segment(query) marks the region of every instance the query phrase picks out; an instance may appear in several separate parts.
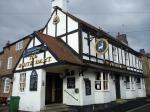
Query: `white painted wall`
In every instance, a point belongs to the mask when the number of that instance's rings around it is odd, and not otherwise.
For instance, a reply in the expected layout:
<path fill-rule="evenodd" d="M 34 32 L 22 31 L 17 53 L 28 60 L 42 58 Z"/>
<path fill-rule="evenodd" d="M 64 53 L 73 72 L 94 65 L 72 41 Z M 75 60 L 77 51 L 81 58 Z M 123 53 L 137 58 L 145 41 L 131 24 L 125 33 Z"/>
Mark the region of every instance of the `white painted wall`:
<path fill-rule="evenodd" d="M 79 77 L 78 73 L 79 74 L 77 71 L 75 71 L 75 88 L 78 88 L 79 89 L 79 93 L 75 93 L 75 90 L 73 89 L 67 89 L 67 76 L 64 80 L 63 78 L 63 104 L 72 105 L 76 105 L 81 106 L 83 101 L 82 97 L 81 96 L 82 91 L 81 87 L 82 87 L 81 83 L 82 81 L 82 77 Z M 79 101 L 77 101 L 70 96 L 69 94 L 70 94 L 75 98 L 78 100 Z M 65 91 L 65 90 L 68 92 L 67 94 Z M 74 77 L 74 76 L 70 76 L 73 77 Z"/>
<path fill-rule="evenodd" d="M 50 60 L 45 62 L 45 64 L 56 63 L 57 61 L 51 53 L 50 53 L 47 49 L 46 54 L 44 59 L 44 52 L 42 52 L 38 54 L 35 55 L 37 56 L 34 60 L 34 67 L 40 66 L 44 65 L 44 61 L 43 63 L 36 63 L 36 61 L 44 60 L 50 57 Z M 24 67 L 24 69 L 31 68 L 32 66 L 32 65 L 31 61 L 33 60 L 29 57 L 31 56 L 26 57 L 24 59 L 24 63 L 23 60 L 23 56 L 21 59 L 16 68 L 16 70 L 21 70 L 22 68 L 23 67 L 19 67 L 19 66 L 30 62 L 31 64 L 29 65 Z M 33 48 L 33 40 L 34 38 L 33 38 L 27 47 L 26 51 L 27 50 Z M 39 45 L 41 45 L 41 43 L 38 39 L 38 38 L 35 37 L 35 43 L 35 47 Z"/>
<path fill-rule="evenodd" d="M 113 101 L 117 100 L 116 99 L 115 87 L 115 83 L 109 76 L 109 82 L 108 87 L 109 85 L 109 90 L 96 90 L 95 88 L 95 84 L 96 76 L 94 72 L 90 70 L 89 70 L 85 72 L 84 71 L 84 76 L 82 76 L 76 75 L 76 88 L 80 89 L 79 90 L 79 94 L 76 93 L 75 94 L 74 89 L 67 89 L 67 77 L 64 79 L 63 84 L 63 89 L 68 91 L 72 95 L 76 98 L 80 100 L 78 101 L 74 100 L 72 97 L 65 92 L 63 92 L 63 103 L 69 105 L 76 105 L 81 106 L 85 105 L 98 104 L 107 103 Z M 84 78 L 88 78 L 91 82 L 91 95 L 86 95 L 85 90 L 85 85 Z M 78 74 L 77 70 L 76 73 L 77 74 Z"/>
<path fill-rule="evenodd" d="M 79 42 L 78 38 L 79 40 L 78 36 L 78 32 L 76 33 L 75 33 L 68 35 L 68 45 L 72 48 L 78 53 L 79 53 Z"/>
<path fill-rule="evenodd" d="M 131 75 L 130 78 L 130 89 L 126 89 L 126 86 L 124 82 L 125 80 L 125 78 L 122 79 L 124 80 L 120 79 L 120 83 L 121 97 L 123 99 L 133 99 L 137 97 L 146 97 L 146 95 L 144 87 L 145 84 L 143 82 L 142 87 L 142 89 L 138 89 L 136 85 L 136 82 L 134 82 L 134 89 L 132 88 L 131 81 Z"/>
<path fill-rule="evenodd" d="M 13 96 L 20 96 L 19 110 L 30 111 L 38 111 L 42 108 L 43 108 L 45 104 L 45 99 L 44 101 L 45 95 L 45 85 L 43 87 L 42 82 L 42 80 L 45 84 L 45 78 L 46 73 L 45 70 L 41 69 L 38 69 L 36 70 L 38 74 L 38 84 L 37 91 L 31 91 L 29 90 L 30 80 L 30 76 L 32 71 L 28 71 L 24 72 L 26 73 L 26 83 L 25 90 L 24 92 L 20 92 L 20 88 L 19 84 L 20 80 L 20 73 L 15 73 L 14 75 L 14 79 L 15 79 L 13 83 L 12 97 Z"/>

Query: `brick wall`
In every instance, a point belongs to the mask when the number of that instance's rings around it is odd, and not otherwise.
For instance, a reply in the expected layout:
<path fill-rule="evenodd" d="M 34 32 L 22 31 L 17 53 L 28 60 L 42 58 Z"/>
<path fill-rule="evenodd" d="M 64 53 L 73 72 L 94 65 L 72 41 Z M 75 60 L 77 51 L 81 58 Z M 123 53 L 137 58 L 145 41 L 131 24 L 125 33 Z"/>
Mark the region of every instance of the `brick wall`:
<path fill-rule="evenodd" d="M 0 54 L 0 58 L 2 65 L 1 63 L 0 72 L 0 76 L 6 75 L 9 74 L 13 74 L 13 72 L 12 72 L 19 59 L 21 55 L 28 43 L 29 43 L 30 39 L 29 37 L 25 38 L 23 40 L 23 49 L 22 49 L 18 51 L 16 51 L 16 43 L 12 44 L 8 47 L 5 47 L 2 54 Z M 2 80 L 0 80 L 0 97 L 7 97 L 11 95 L 11 93 L 12 89 L 10 91 L 8 94 L 3 93 L 4 89 L 4 81 Z M 12 63 L 12 69 L 7 69 L 8 58 L 10 57 L 13 57 L 12 61 L 13 65 Z M 12 85 L 11 83 L 11 89 L 12 87 Z"/>
<path fill-rule="evenodd" d="M 148 78 L 145 78 L 145 82 L 146 90 L 147 95 L 150 96 L 150 57 L 148 55 L 144 54 L 142 58 L 143 64 L 144 77 L 145 76 Z"/>

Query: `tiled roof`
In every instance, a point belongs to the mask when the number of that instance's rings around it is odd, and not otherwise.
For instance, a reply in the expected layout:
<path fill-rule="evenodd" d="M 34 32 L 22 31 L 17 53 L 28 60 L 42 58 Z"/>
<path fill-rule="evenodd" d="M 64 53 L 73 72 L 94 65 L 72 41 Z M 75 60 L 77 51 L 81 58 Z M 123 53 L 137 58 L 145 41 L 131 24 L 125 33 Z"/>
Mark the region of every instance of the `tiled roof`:
<path fill-rule="evenodd" d="M 69 48 L 67 44 L 66 44 L 61 40 L 58 38 L 53 37 L 48 35 L 46 35 L 40 32 L 35 32 L 35 33 L 48 47 L 53 53 L 60 61 L 63 61 L 71 63 L 83 65 L 83 62 L 82 61 L 77 54 L 78 53 L 74 53 L 72 49 Z"/>

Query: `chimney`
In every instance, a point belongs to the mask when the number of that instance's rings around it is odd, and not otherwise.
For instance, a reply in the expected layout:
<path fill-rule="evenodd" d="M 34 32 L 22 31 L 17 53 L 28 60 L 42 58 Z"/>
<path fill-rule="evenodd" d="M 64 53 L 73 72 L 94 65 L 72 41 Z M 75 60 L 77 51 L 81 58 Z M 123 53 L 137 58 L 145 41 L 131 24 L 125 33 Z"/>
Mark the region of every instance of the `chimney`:
<path fill-rule="evenodd" d="M 127 35 L 125 34 L 120 34 L 120 32 L 118 32 L 118 36 L 117 34 L 116 39 L 125 44 L 128 45 Z"/>
<path fill-rule="evenodd" d="M 10 43 L 10 41 L 7 41 L 6 46 L 7 47 L 9 47 Z"/>
<path fill-rule="evenodd" d="M 145 54 L 145 50 L 144 49 L 140 49 L 140 53 Z"/>
<path fill-rule="evenodd" d="M 51 12 L 53 12 L 54 8 L 54 7 L 58 7 L 62 9 L 63 11 L 67 12 L 67 6 L 68 0 L 52 0 L 52 8 Z"/>

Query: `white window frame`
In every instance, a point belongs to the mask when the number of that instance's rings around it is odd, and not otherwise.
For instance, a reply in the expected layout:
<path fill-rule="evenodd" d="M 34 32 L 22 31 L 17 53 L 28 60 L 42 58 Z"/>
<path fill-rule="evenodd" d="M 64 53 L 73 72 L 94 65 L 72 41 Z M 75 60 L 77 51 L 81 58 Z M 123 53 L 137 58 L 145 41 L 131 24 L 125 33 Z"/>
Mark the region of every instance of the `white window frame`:
<path fill-rule="evenodd" d="M 2 92 L 6 93 L 9 93 L 10 91 L 10 79 L 8 78 L 6 78 L 4 82 L 4 91 Z"/>
<path fill-rule="evenodd" d="M 110 90 L 109 87 L 109 73 L 105 72 L 102 72 L 98 75 L 100 76 L 99 79 L 96 79 L 96 81 L 100 81 L 100 88 L 102 89 L 97 89 L 95 88 L 96 91 L 109 91 Z M 107 84 L 107 89 L 104 88 L 105 85 L 103 84 Z M 104 74 L 107 78 L 105 80 L 104 78 Z M 95 77 L 97 78 L 97 76 Z M 105 82 L 107 83 L 104 83 Z"/>
<path fill-rule="evenodd" d="M 16 43 L 16 51 L 18 51 L 22 49 L 23 47 L 23 40 Z"/>
<path fill-rule="evenodd" d="M 0 69 L 2 65 L 2 63 L 1 58 L 0 60 Z"/>
<path fill-rule="evenodd" d="M 125 55 L 125 63 L 127 67 L 129 64 L 129 55 L 127 51 L 124 51 Z"/>
<path fill-rule="evenodd" d="M 7 65 L 7 69 L 12 69 L 13 61 L 13 57 L 9 57 L 8 60 Z"/>
<path fill-rule="evenodd" d="M 149 70 L 150 72 L 150 58 L 148 58 Z"/>
<path fill-rule="evenodd" d="M 26 84 L 26 73 L 24 72 L 25 73 L 20 73 L 19 86 L 19 91 L 21 92 L 25 92 Z"/>
<path fill-rule="evenodd" d="M 115 62 L 117 62 L 117 56 L 118 58 L 117 53 L 117 47 L 113 46 L 112 47 L 112 53 L 114 61 Z"/>
<path fill-rule="evenodd" d="M 131 77 L 131 89 L 134 90 L 135 90 L 135 78 L 133 77 Z"/>

